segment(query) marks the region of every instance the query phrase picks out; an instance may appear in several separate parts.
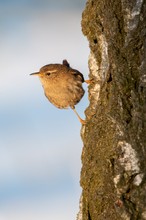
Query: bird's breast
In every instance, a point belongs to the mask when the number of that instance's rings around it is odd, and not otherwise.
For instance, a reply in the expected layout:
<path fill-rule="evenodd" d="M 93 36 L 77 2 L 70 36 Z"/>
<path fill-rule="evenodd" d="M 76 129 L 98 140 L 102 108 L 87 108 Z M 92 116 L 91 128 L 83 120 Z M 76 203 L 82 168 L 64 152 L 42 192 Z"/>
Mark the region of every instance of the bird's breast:
<path fill-rule="evenodd" d="M 44 90 L 44 92 L 49 101 L 54 105 L 59 108 L 68 108 L 69 106 L 73 106 L 77 104 L 83 96 L 84 94 L 84 89 L 82 88 L 82 84 L 81 80 L 76 80 L 73 78 L 74 76 L 67 77 L 69 76 L 64 75 L 60 78 L 61 77 L 57 77 L 52 80 L 48 80 L 46 81 L 42 80 L 41 79 Z"/>

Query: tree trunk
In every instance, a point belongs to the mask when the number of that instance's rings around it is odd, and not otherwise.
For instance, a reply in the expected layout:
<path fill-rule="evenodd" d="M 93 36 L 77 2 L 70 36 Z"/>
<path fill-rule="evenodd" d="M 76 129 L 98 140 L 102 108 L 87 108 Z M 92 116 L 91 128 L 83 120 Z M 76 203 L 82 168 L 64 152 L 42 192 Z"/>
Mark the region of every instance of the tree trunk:
<path fill-rule="evenodd" d="M 91 51 L 89 58 L 90 77 L 94 80 L 89 86 L 89 98 L 90 104 L 86 111 L 87 123 L 82 128 L 81 134 L 84 145 L 82 155 L 82 164 L 81 179 L 82 193 L 80 205 L 80 209 L 77 219 L 80 220 L 136 220 L 146 219 L 146 0 L 88 0 L 82 18 L 82 29 L 84 34 L 88 39 Z"/>

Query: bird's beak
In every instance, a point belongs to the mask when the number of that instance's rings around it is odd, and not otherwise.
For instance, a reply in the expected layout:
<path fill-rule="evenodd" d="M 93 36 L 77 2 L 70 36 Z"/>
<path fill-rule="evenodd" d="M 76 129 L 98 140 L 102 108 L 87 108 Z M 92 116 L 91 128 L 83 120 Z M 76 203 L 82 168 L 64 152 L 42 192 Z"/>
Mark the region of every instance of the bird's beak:
<path fill-rule="evenodd" d="M 41 73 L 39 72 L 35 72 L 33 73 L 29 74 L 31 75 L 39 75 Z"/>

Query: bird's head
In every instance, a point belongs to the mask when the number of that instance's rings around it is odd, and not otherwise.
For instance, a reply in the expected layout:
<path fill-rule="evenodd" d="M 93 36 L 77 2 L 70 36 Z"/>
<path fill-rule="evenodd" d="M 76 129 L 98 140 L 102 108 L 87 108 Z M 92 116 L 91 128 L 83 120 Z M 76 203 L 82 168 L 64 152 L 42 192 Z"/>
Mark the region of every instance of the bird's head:
<path fill-rule="evenodd" d="M 53 75 L 58 72 L 58 70 L 56 66 L 57 65 L 49 64 L 51 65 L 46 65 L 42 67 L 39 71 L 40 72 L 35 72 L 30 74 L 30 75 L 37 76 L 38 76 L 42 79 L 47 79 L 51 77 Z"/>

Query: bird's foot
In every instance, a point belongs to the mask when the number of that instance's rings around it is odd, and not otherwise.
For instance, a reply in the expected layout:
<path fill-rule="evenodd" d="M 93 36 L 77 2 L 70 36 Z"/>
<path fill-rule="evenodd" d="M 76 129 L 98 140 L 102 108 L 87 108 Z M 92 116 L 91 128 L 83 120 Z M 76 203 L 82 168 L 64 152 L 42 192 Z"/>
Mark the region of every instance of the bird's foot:
<path fill-rule="evenodd" d="M 87 79 L 89 80 L 84 80 L 84 82 L 87 82 L 85 83 L 90 84 L 94 82 L 94 80 L 92 79 Z"/>
<path fill-rule="evenodd" d="M 86 120 L 84 120 L 80 118 L 79 119 L 80 123 L 83 125 L 87 124 L 86 123 Z"/>
<path fill-rule="evenodd" d="M 84 125 L 86 124 L 86 121 L 81 118 L 77 112 L 74 106 L 72 107 L 71 107 L 73 111 L 74 111 L 78 118 L 81 124 Z"/>

